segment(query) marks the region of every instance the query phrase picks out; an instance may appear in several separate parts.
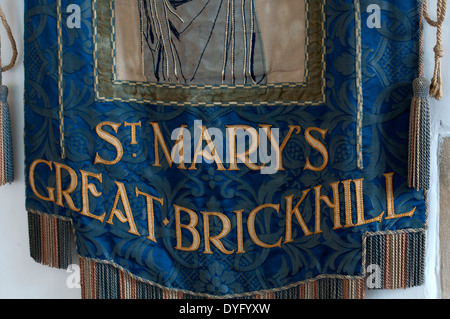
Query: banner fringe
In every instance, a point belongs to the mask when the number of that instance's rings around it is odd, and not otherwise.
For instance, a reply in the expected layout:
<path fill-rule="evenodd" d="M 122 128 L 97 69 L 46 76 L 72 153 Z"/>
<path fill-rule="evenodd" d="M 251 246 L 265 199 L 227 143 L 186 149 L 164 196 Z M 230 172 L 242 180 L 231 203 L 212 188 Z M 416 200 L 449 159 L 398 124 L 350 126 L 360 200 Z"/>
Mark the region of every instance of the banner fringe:
<path fill-rule="evenodd" d="M 369 266 L 376 266 L 379 271 L 357 276 L 325 275 L 286 287 L 277 289 L 226 296 L 218 296 L 167 288 L 144 280 L 134 275 L 112 262 L 96 260 L 79 256 L 81 292 L 81 299 L 241 299 L 364 299 L 366 289 L 403 289 L 424 285 L 425 245 L 425 230 L 398 230 L 365 235 L 363 243 L 364 257 L 363 265 L 367 270 Z M 54 268 L 67 269 L 72 263 L 72 251 L 74 247 L 74 239 L 73 226 L 71 220 L 52 215 L 29 211 L 28 217 L 30 244 L 30 255 L 37 262 Z"/>
<path fill-rule="evenodd" d="M 72 221 L 61 218 L 55 215 L 43 214 L 29 211 L 28 214 L 29 240 L 30 256 L 37 262 L 50 267 L 61 269 L 67 269 L 72 263 L 72 255 L 74 240 Z"/>
<path fill-rule="evenodd" d="M 289 288 L 277 290 L 269 290 L 260 292 L 250 293 L 232 296 L 218 296 L 203 294 L 198 294 L 186 292 L 174 289 L 165 288 L 142 280 L 117 267 L 113 264 L 94 260 L 87 258 L 80 258 L 82 297 L 84 299 L 232 299 L 348 299 L 364 299 L 365 291 L 364 278 L 357 278 L 353 279 L 345 278 L 323 278 L 302 283 Z"/>
<path fill-rule="evenodd" d="M 405 289 L 423 285 L 425 274 L 425 229 L 418 231 L 405 231 L 389 232 L 381 234 L 369 235 L 366 239 L 366 270 L 371 265 L 378 269 L 370 268 L 373 272 L 367 276 L 367 280 L 371 283 L 367 285 L 369 289 Z"/>

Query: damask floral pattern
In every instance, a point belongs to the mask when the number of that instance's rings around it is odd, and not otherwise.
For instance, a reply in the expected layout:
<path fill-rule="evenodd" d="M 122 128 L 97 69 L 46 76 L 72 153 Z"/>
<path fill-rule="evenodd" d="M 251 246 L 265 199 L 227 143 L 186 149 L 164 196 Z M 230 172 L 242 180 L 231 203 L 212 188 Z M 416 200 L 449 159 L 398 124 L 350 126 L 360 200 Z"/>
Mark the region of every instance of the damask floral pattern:
<path fill-rule="evenodd" d="M 310 104 L 266 106 L 191 107 L 115 101 L 97 101 L 94 88 L 94 31 L 96 0 L 81 0 L 81 29 L 70 29 L 64 23 L 69 14 L 62 10 L 59 18 L 57 8 L 65 8 L 70 2 L 65 0 L 26 0 L 25 30 L 26 50 L 25 142 L 27 182 L 32 162 L 39 159 L 68 165 L 79 175 L 82 170 L 102 175 L 102 180 L 91 177 L 89 181 L 102 195 L 94 198 L 90 192 L 89 209 L 96 217 L 111 211 L 118 193 L 118 183 L 125 185 L 140 237 L 129 233 L 129 224 L 115 221 L 113 225 L 97 220 L 38 197 L 28 182 L 27 187 L 27 209 L 71 218 L 74 224 L 78 252 L 81 256 L 115 263 L 143 279 L 171 288 L 216 295 L 275 289 L 320 276 L 350 275 L 357 276 L 363 274 L 362 255 L 362 236 L 367 232 L 426 227 L 426 214 L 423 193 L 409 189 L 406 184 L 406 167 L 409 107 L 412 90 L 411 83 L 416 74 L 417 52 L 417 1 L 360 1 L 361 12 L 355 15 L 355 2 L 350 0 L 311 0 L 322 4 L 325 20 L 313 23 L 324 23 L 326 32 L 326 102 L 319 106 Z M 302 133 L 293 135 L 283 152 L 285 170 L 267 176 L 243 166 L 238 170 L 217 170 L 215 164 L 198 163 L 196 170 L 181 170 L 162 161 L 162 166 L 155 166 L 154 131 L 149 122 L 157 122 L 168 142 L 172 130 L 200 119 L 205 126 L 225 129 L 226 125 L 246 125 L 257 128 L 261 124 L 279 128 L 282 138 L 288 134 L 290 125 L 300 125 Z M 243 210 L 243 223 L 249 222 L 249 212 L 261 205 L 270 203 L 281 206 L 279 214 L 269 207 L 256 216 L 254 223 L 259 239 L 268 244 L 273 244 L 286 235 L 286 215 L 281 214 L 290 195 L 294 205 L 300 201 L 304 191 L 311 190 L 301 210 L 304 223 L 314 230 L 315 216 L 314 188 L 321 185 L 321 190 L 333 200 L 333 182 L 364 179 L 363 205 L 367 220 L 386 211 L 386 190 L 384 174 L 394 172 L 395 211 L 402 213 L 417 209 L 411 218 L 386 219 L 357 227 L 334 229 L 333 210 L 323 207 L 321 233 L 306 236 L 297 221 L 293 222 L 292 241 L 272 248 L 258 247 L 247 234 L 241 239 L 246 253 L 238 253 L 239 232 L 236 212 Z M 204 254 L 203 247 L 191 253 L 177 249 L 176 217 L 173 204 L 199 213 L 198 230 L 205 229 L 200 211 L 221 212 L 231 220 L 228 237 L 221 239 L 225 250 L 235 252 L 229 255 L 218 253 Z M 110 130 L 124 146 L 123 156 L 117 165 L 94 165 L 95 155 L 110 159 L 116 157 L 116 149 L 97 137 L 96 126 L 105 122 L 121 123 L 118 131 Z M 304 169 L 306 158 L 318 166 L 324 158 L 304 140 L 304 130 L 310 127 L 327 129 L 324 142 L 329 152 L 329 164 L 319 172 Z M 356 152 L 357 76 L 362 77 L 363 91 L 362 145 L 364 170 L 358 169 Z M 55 187 L 56 178 L 49 165 L 39 165 L 33 173 L 34 181 L 39 194 L 49 194 L 49 187 Z M 165 205 L 154 205 L 155 243 L 148 240 L 148 213 L 144 199 L 135 195 L 135 186 L 141 191 L 163 199 Z M 383 28 L 369 29 L 364 22 L 368 15 L 364 10 L 369 3 L 378 3 L 382 10 Z M 75 207 L 81 210 L 84 204 L 80 181 L 71 195 Z M 138 145 L 130 144 L 130 130 L 125 123 L 142 123 L 137 133 Z M 224 225 L 220 219 L 210 219 L 211 236 L 218 236 Z M 65 158 L 61 158 L 60 129 L 61 121 L 64 125 Z M 360 40 L 362 50 L 361 69 L 357 68 L 356 46 Z M 63 87 L 63 115 L 59 113 L 58 85 Z M 341 192 L 340 212 L 343 221 L 346 203 Z M 70 179 L 64 176 L 62 189 L 68 189 Z M 355 27 L 361 25 L 362 37 L 356 37 Z M 62 67 L 63 81 L 59 81 L 57 70 Z M 181 222 L 186 225 L 190 222 L 183 213 Z M 62 37 L 57 37 L 57 25 L 62 28 Z M 350 203 L 356 209 L 356 199 L 352 197 Z M 124 211 L 120 200 L 117 209 Z M 185 247 L 192 242 L 186 238 Z"/>

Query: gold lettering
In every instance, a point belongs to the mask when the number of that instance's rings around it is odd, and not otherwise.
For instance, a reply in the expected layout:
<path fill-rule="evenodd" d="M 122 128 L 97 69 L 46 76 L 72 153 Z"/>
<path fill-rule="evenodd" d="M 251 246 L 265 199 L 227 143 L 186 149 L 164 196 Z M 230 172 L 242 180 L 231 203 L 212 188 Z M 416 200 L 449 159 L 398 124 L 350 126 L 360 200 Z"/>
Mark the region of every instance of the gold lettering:
<path fill-rule="evenodd" d="M 265 133 L 267 135 L 272 146 L 272 150 L 270 151 L 275 151 L 277 156 L 277 161 L 276 170 L 285 170 L 283 166 L 283 158 L 282 153 L 286 145 L 290 139 L 294 131 L 295 129 L 297 134 L 301 133 L 301 127 L 297 125 L 289 125 L 289 131 L 287 135 L 283 141 L 281 145 L 279 145 L 277 140 L 275 138 L 272 133 L 272 130 L 270 129 L 271 125 L 260 125 Z"/>
<path fill-rule="evenodd" d="M 55 200 L 54 194 L 55 188 L 53 188 L 47 187 L 48 194 L 48 198 L 40 194 L 39 193 L 36 188 L 35 181 L 35 170 L 37 165 L 43 163 L 41 164 L 46 164 L 52 171 L 52 163 L 53 162 L 39 159 L 34 161 L 33 161 L 31 165 L 30 164 L 29 175 L 29 180 L 30 186 L 34 194 L 40 199 L 45 201 L 54 202 Z"/>
<path fill-rule="evenodd" d="M 384 174 L 386 182 L 386 189 L 387 211 L 387 215 L 385 219 L 393 219 L 405 217 L 412 217 L 416 210 L 416 206 L 409 212 L 401 214 L 396 214 L 395 212 L 394 201 L 393 180 L 394 173 L 386 173 L 388 174 Z"/>
<path fill-rule="evenodd" d="M 223 253 L 228 255 L 233 253 L 234 251 L 230 251 L 225 248 L 220 240 L 226 236 L 230 232 L 231 228 L 231 223 L 229 219 L 223 214 L 216 212 L 200 212 L 203 216 L 204 231 L 205 249 L 204 254 L 212 254 L 210 247 L 210 241 Z M 210 236 L 210 224 L 209 220 L 210 216 L 218 217 L 221 221 L 223 226 L 222 230 L 219 235 L 214 236 Z"/>
<path fill-rule="evenodd" d="M 190 170 L 195 170 L 198 156 L 202 157 L 209 160 L 214 160 L 217 166 L 217 170 L 221 171 L 225 170 L 221 160 L 217 152 L 208 130 L 205 126 L 201 126 L 201 135 L 197 144 L 192 163 Z M 205 140 L 209 149 L 210 149 L 210 154 L 202 148 L 203 144 L 203 140 Z"/>
<path fill-rule="evenodd" d="M 346 222 L 345 223 L 345 227 L 352 227 L 354 226 L 352 218 L 352 205 L 351 184 L 352 180 L 344 180 L 346 181 L 342 181 L 342 183 L 344 187 L 344 193 L 345 213 L 345 218 Z M 336 230 L 336 225 L 335 228 Z"/>
<path fill-rule="evenodd" d="M 148 232 L 149 234 L 147 238 L 152 241 L 156 242 L 154 227 L 154 202 L 155 200 L 160 203 L 161 207 L 164 203 L 164 202 L 163 198 L 158 198 L 150 195 L 146 193 L 142 192 L 136 187 L 135 188 L 136 198 L 140 195 L 144 196 L 146 199 L 147 210 L 147 214 Z"/>
<path fill-rule="evenodd" d="M 200 236 L 198 232 L 195 228 L 198 222 L 198 217 L 196 213 L 191 210 L 177 205 L 173 205 L 175 210 L 176 233 L 177 241 L 177 246 L 174 248 L 183 251 L 194 251 L 198 249 L 200 244 Z M 193 238 L 192 243 L 189 247 L 182 247 L 182 235 L 181 228 L 185 228 L 191 233 Z M 181 224 L 181 219 L 180 212 L 182 211 L 188 213 L 190 220 L 189 224 L 185 225 L 186 224 Z"/>
<path fill-rule="evenodd" d="M 315 193 L 315 234 L 322 233 L 321 226 L 321 201 L 324 201 L 326 205 L 334 210 L 334 229 L 342 227 L 340 221 L 340 215 L 339 194 L 339 190 L 338 188 L 339 182 L 329 184 L 331 185 L 333 191 L 334 203 L 332 203 L 328 196 L 321 194 L 322 185 L 314 187 Z"/>
<path fill-rule="evenodd" d="M 89 208 L 89 192 L 95 197 L 101 196 L 101 192 L 98 192 L 94 184 L 88 182 L 88 177 L 92 177 L 97 179 L 102 184 L 102 175 L 84 171 L 80 170 L 81 175 L 82 187 L 81 186 L 82 194 L 82 199 L 83 205 L 81 213 L 82 215 L 99 220 L 102 223 L 106 214 L 105 212 L 102 216 L 97 216 L 90 213 Z"/>
<path fill-rule="evenodd" d="M 363 198 L 363 179 L 356 180 L 351 180 L 341 181 L 344 186 L 345 210 L 345 215 L 346 217 L 345 228 L 365 225 L 374 222 L 381 222 L 384 212 L 379 215 L 378 216 L 368 220 L 365 220 L 365 216 Z M 357 219 L 356 224 L 353 224 L 351 194 L 351 181 L 355 186 L 356 207 L 357 213 Z"/>
<path fill-rule="evenodd" d="M 246 125 L 227 125 L 228 139 L 228 145 L 230 165 L 229 170 L 239 170 L 237 166 L 237 159 L 241 160 L 246 166 L 252 170 L 258 170 L 265 166 L 263 165 L 259 166 L 255 164 L 250 160 L 249 156 L 258 150 L 259 142 L 259 136 L 257 130 L 250 126 Z M 236 145 L 236 130 L 243 130 L 242 135 L 246 132 L 250 134 L 251 143 L 248 149 L 241 153 L 237 152 Z"/>
<path fill-rule="evenodd" d="M 187 126 L 186 125 L 182 125 L 180 130 L 179 131 L 176 141 L 171 153 L 172 157 L 172 160 L 176 158 L 176 154 L 178 151 L 178 157 L 180 160 L 178 168 L 181 169 L 186 169 L 184 155 L 185 157 L 184 151 L 185 153 L 184 146 L 184 131 Z"/>
<path fill-rule="evenodd" d="M 256 208 L 250 212 L 247 223 L 248 231 L 250 236 L 254 243 L 261 247 L 266 248 L 280 247 L 281 246 L 282 238 L 281 238 L 274 244 L 270 245 L 263 242 L 259 239 L 256 233 L 255 228 L 255 221 L 257 213 L 266 208 L 270 208 L 274 209 L 278 214 L 279 210 L 279 204 L 275 205 L 276 204 L 265 204 Z"/>
<path fill-rule="evenodd" d="M 167 161 L 169 165 L 169 167 L 172 167 L 173 161 L 173 160 L 166 144 L 164 138 L 160 129 L 159 123 L 153 122 L 148 123 L 151 124 L 153 128 L 154 132 L 154 145 L 155 163 L 152 165 L 156 167 L 161 167 L 159 156 L 159 147 L 160 145 L 162 149 Z"/>
<path fill-rule="evenodd" d="M 245 253 L 244 249 L 243 238 L 243 222 L 242 213 L 245 211 L 243 210 L 233 212 L 236 214 L 236 225 L 237 239 L 237 243 L 238 249 L 236 253 L 236 254 L 240 254 Z"/>
<path fill-rule="evenodd" d="M 128 232 L 137 236 L 139 236 L 139 232 L 137 230 L 132 213 L 127 194 L 126 193 L 125 184 L 115 181 L 118 188 L 115 198 L 112 210 L 109 218 L 106 223 L 113 225 L 113 217 L 116 216 L 118 220 L 122 223 L 128 223 L 130 227 Z M 122 202 L 126 217 L 123 214 L 117 207 L 119 200 Z"/>
<path fill-rule="evenodd" d="M 321 166 L 320 167 L 316 167 L 311 164 L 308 157 L 304 170 L 318 171 L 322 171 L 327 165 L 329 160 L 329 155 L 325 145 L 318 140 L 313 137 L 312 138 L 311 131 L 315 131 L 319 132 L 324 140 L 328 130 L 312 127 L 309 128 L 305 130 L 305 138 L 309 145 L 315 149 L 321 154 L 323 158 L 323 162 Z"/>
<path fill-rule="evenodd" d="M 284 243 L 289 243 L 293 241 L 292 232 L 292 217 L 295 213 L 296 218 L 302 229 L 305 235 L 308 236 L 312 234 L 312 233 L 308 228 L 299 210 L 299 205 L 303 202 L 310 191 L 309 189 L 302 192 L 302 196 L 293 209 L 292 207 L 294 195 L 289 196 L 285 197 L 286 201 L 286 232 L 285 239 Z"/>
<path fill-rule="evenodd" d="M 363 179 L 359 179 L 353 181 L 355 185 L 356 202 L 357 206 L 357 224 L 354 226 L 359 226 L 367 224 L 374 222 L 381 222 L 384 212 L 383 212 L 378 216 L 374 218 L 370 219 L 366 221 L 365 218 L 364 214 L 363 193 L 363 188 L 362 183 Z"/>
<path fill-rule="evenodd" d="M 129 144 L 134 145 L 138 144 L 136 140 L 136 128 L 137 126 L 141 127 L 141 123 L 140 121 L 136 123 L 129 123 L 125 122 L 124 125 L 126 127 L 131 127 L 131 143 Z"/>
<path fill-rule="evenodd" d="M 99 137 L 105 141 L 113 145 L 116 150 L 116 158 L 111 161 L 105 160 L 100 157 L 97 152 L 95 157 L 94 164 L 98 164 L 113 165 L 119 162 L 123 155 L 123 147 L 120 141 L 114 136 L 106 132 L 101 128 L 104 126 L 108 126 L 112 127 L 115 133 L 118 133 L 118 128 L 122 125 L 120 124 L 106 121 L 106 122 L 99 123 L 96 127 L 96 132 Z"/>
<path fill-rule="evenodd" d="M 54 162 L 55 168 L 56 183 L 57 197 L 56 204 L 64 208 L 63 200 L 63 196 L 64 197 L 70 209 L 77 212 L 80 210 L 74 204 L 72 199 L 70 195 L 76 188 L 78 184 L 76 172 L 68 166 Z M 70 177 L 70 182 L 69 187 L 65 190 L 62 189 L 62 169 L 68 172 Z"/>

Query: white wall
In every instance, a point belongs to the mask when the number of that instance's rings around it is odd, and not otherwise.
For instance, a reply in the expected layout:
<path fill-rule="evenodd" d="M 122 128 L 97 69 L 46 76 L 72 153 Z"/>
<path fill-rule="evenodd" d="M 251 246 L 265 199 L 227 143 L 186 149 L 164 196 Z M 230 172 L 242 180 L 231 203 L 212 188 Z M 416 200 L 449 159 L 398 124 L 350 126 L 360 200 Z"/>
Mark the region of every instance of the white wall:
<path fill-rule="evenodd" d="M 63 270 L 55 270 L 36 263 L 29 257 L 27 215 L 25 211 L 24 157 L 23 150 L 23 91 L 24 87 L 23 66 L 23 1 L 15 0 L 0 0 L 16 39 L 19 52 L 18 62 L 13 70 L 4 73 L 4 84 L 9 87 L 9 98 L 13 127 L 15 167 L 15 183 L 0 188 L 0 298 L 4 299 L 13 298 L 51 298 L 55 299 L 80 298 L 80 289 L 71 289 L 67 287 L 66 281 L 70 273 Z M 446 94 L 443 100 L 439 102 L 432 100 L 433 121 L 432 146 L 432 177 L 433 183 L 430 192 L 430 207 L 427 255 L 426 282 L 424 286 L 404 290 L 386 291 L 370 291 L 365 294 L 367 298 L 391 299 L 400 298 L 440 298 L 439 287 L 438 218 L 439 205 L 438 182 L 438 142 L 441 135 L 450 134 L 450 72 L 444 72 L 444 89 Z M 434 31 L 427 27 L 425 39 L 427 48 L 426 61 L 426 71 L 428 78 L 431 78 L 434 62 L 432 49 L 435 40 Z M 0 26 L 0 33 L 2 40 L 2 59 L 4 64 L 8 63 L 11 56 L 11 52 L 4 29 Z M 442 61 L 444 70 L 450 68 L 450 44 L 447 40 L 445 44 L 446 54 Z M 446 20 L 444 28 L 446 40 L 450 31 L 450 17 Z M 430 6 L 430 12 L 434 12 L 433 0 Z"/>

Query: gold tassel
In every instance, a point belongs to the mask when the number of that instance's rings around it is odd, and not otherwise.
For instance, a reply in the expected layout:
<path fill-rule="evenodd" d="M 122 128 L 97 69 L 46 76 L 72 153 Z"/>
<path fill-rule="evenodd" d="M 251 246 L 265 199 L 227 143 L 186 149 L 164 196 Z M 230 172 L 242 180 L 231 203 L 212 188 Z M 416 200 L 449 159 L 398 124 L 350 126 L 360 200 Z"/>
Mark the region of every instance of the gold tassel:
<path fill-rule="evenodd" d="M 441 59 L 444 55 L 444 50 L 442 44 L 442 31 L 443 23 L 445 19 L 447 2 L 446 0 L 437 0 L 437 17 L 435 21 L 430 18 L 428 14 L 427 0 L 423 0 L 423 14 L 426 21 L 429 25 L 437 29 L 436 34 L 436 44 L 434 48 L 435 58 L 435 63 L 434 72 L 430 87 L 430 96 L 440 101 L 443 97 L 443 88 L 441 70 Z"/>
<path fill-rule="evenodd" d="M 442 81 L 441 70 L 441 65 L 440 60 L 442 56 L 443 58 L 443 49 L 441 45 L 436 45 L 434 49 L 435 53 L 435 69 L 432 81 L 430 87 L 430 96 L 440 101 L 443 97 Z"/>

